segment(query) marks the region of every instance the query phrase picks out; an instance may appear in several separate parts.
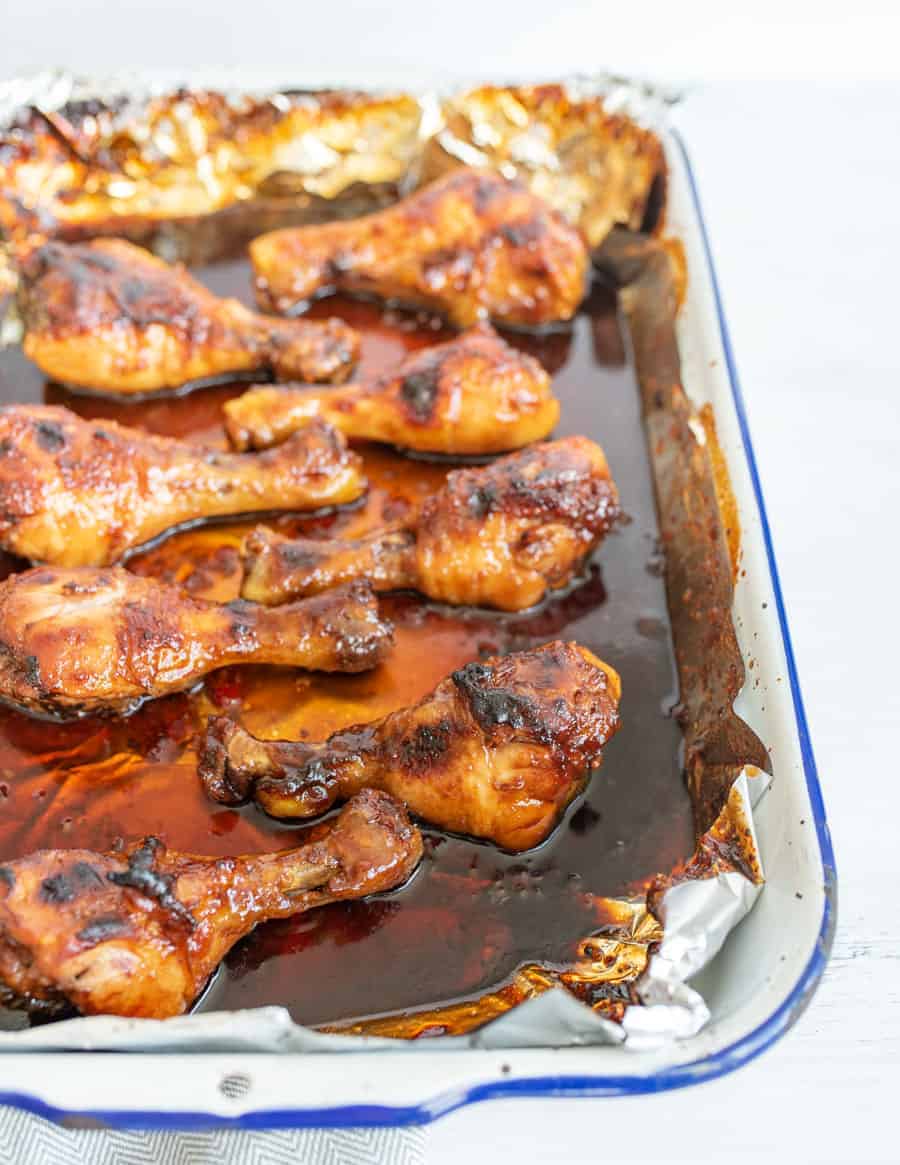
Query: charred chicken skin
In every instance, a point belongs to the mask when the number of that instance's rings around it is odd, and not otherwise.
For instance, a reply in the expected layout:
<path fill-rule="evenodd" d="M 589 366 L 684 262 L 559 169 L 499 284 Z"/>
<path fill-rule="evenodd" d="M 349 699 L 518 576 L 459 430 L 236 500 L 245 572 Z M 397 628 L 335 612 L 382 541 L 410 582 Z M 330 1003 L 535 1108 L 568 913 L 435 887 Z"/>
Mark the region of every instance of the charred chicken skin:
<path fill-rule="evenodd" d="M 347 450 L 344 440 L 336 431 L 318 420 L 275 451 L 249 455 L 220 452 L 105 421 L 86 421 L 63 407 L 14 405 L 0 409 L 0 547 L 33 561 L 67 566 L 108 564 L 178 524 L 201 519 L 274 509 L 306 510 L 353 501 L 361 495 L 366 485 L 359 458 Z"/>
<path fill-rule="evenodd" d="M 547 838 L 566 806 L 583 790 L 590 771 L 600 763 L 603 746 L 618 727 L 619 677 L 615 671 L 578 644 L 554 642 L 537 649 L 466 665 L 444 680 L 423 700 L 373 723 L 339 731 L 322 743 L 259 740 L 225 716 L 211 720 L 199 770 L 208 794 L 222 803 L 237 803 L 251 797 L 266 812 L 277 817 L 310 817 L 365 787 L 380 788 L 405 801 L 412 813 L 441 828 L 486 839 L 510 851 L 527 850 Z"/>
<path fill-rule="evenodd" d="M 314 594 L 355 578 L 367 578 L 377 590 L 415 589 L 438 601 L 516 611 L 533 606 L 550 591 L 567 585 L 619 516 L 618 497 L 602 448 L 583 437 L 570 437 L 512 454 L 487 466 L 451 471 L 444 487 L 426 501 L 413 524 L 399 529 L 380 530 L 354 541 L 289 539 L 260 527 L 246 540 L 243 597 L 262 603 L 279 603 L 293 597 Z"/>
<path fill-rule="evenodd" d="M 40 566 L 0 582 L 0 700 L 35 713 L 59 717 L 75 716 L 101 711 L 128 712 L 143 700 L 186 689 L 213 670 L 229 664 L 260 663 L 330 671 L 357 672 L 378 664 L 391 646 L 391 627 L 379 619 L 375 597 L 368 583 L 359 583 L 273 610 L 240 600 L 224 605 L 193 598 L 177 587 L 131 573 L 119 567 L 64 569 Z"/>
<path fill-rule="evenodd" d="M 21 266 L 20 309 L 25 329 L 24 351 L 49 378 L 77 387 L 115 395 L 130 395 L 177 388 L 193 382 L 236 375 L 269 373 L 279 380 L 340 381 L 347 378 L 359 356 L 358 335 L 337 319 L 324 322 L 274 320 L 247 309 L 236 300 L 217 298 L 185 271 L 124 240 L 112 238 L 73 244 L 49 242 L 27 255 Z"/>
<path fill-rule="evenodd" d="M 44 850 L 0 867 L 0 983 L 7 1001 L 50 1013 L 71 1005 L 84 1014 L 110 1014 L 130 1017 L 165 1018 L 187 1012 L 228 950 L 262 921 L 291 916 L 332 902 L 357 898 L 398 887 L 413 873 L 422 853 L 421 837 L 400 805 L 381 792 L 365 790 L 354 797 L 317 840 L 290 850 L 255 856 L 214 858 L 171 852 L 153 837 L 125 852 L 100 853 L 84 850 Z"/>
<path fill-rule="evenodd" d="M 353 220 L 279 230 L 257 237 L 250 246 L 259 302 L 264 309 L 285 313 L 328 290 L 362 293 L 438 310 L 461 328 L 487 317 L 503 324 L 532 327 L 571 319 L 583 298 L 589 264 L 587 248 L 579 231 L 520 182 L 491 172 L 459 168 L 383 211 Z"/>
<path fill-rule="evenodd" d="M 224 405 L 227 433 L 236 449 L 266 448 L 279 442 L 318 415 L 352 438 L 373 440 L 416 451 L 452 455 L 495 454 L 518 448 L 548 436 L 558 421 L 560 407 L 550 388 L 550 378 L 537 361 L 511 347 L 488 325 L 481 325 L 452 340 L 410 355 L 395 371 L 370 380 L 327 389 L 300 386 L 256 387 Z"/>

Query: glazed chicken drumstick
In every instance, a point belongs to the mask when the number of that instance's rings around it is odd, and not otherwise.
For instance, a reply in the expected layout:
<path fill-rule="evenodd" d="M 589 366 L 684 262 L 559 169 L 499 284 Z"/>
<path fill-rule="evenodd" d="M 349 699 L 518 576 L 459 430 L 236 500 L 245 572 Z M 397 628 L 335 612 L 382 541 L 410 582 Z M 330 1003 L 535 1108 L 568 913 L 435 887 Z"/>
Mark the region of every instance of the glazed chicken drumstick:
<path fill-rule="evenodd" d="M 352 438 L 373 440 L 420 452 L 465 455 L 501 453 L 547 437 L 558 421 L 559 405 L 551 390 L 549 377 L 537 361 L 511 347 L 488 325 L 480 325 L 453 339 L 408 356 L 394 372 L 374 378 L 326 389 L 297 386 L 256 386 L 224 406 L 226 428 L 232 444 L 239 449 L 266 448 L 281 441 L 318 415 Z"/>
<path fill-rule="evenodd" d="M 358 672 L 379 663 L 391 646 L 391 627 L 379 619 L 375 596 L 367 583 L 355 583 L 327 594 L 272 610 L 239 600 L 226 605 L 195 599 L 177 587 L 131 573 L 119 567 L 62 569 L 40 566 L 0 582 L 0 701 L 40 714 L 66 718 L 99 711 L 127 712 L 146 699 L 186 689 L 215 669 L 230 664 L 259 663 L 327 671 Z"/>
<path fill-rule="evenodd" d="M 365 787 L 380 788 L 405 801 L 414 814 L 444 829 L 487 839 L 510 851 L 529 850 L 547 837 L 567 805 L 583 790 L 590 771 L 600 763 L 603 746 L 618 727 L 619 678 L 616 672 L 578 644 L 554 642 L 536 649 L 466 665 L 447 678 L 417 704 L 397 711 L 376 722 L 339 731 L 321 743 L 258 740 L 225 716 L 210 721 L 199 770 L 208 794 L 222 803 L 237 803 L 251 796 L 264 811 L 278 817 L 309 817 Z"/>
<path fill-rule="evenodd" d="M 617 492 L 601 447 L 583 437 L 572 437 L 534 446 L 485 466 L 451 471 L 444 487 L 425 502 L 413 523 L 404 527 L 380 530 L 354 541 L 289 539 L 260 526 L 246 541 L 243 597 L 265 603 L 278 603 L 293 597 L 317 593 L 355 578 L 367 578 L 378 591 L 413 588 L 438 601 L 516 611 L 533 606 L 551 590 L 567 585 L 619 516 Z"/>
<path fill-rule="evenodd" d="M 249 310 L 236 300 L 217 298 L 179 266 L 172 266 L 139 247 L 120 239 L 108 238 L 73 244 L 48 242 L 27 256 L 21 266 L 20 311 L 25 329 L 24 351 L 48 377 L 69 385 L 114 395 L 130 395 L 177 388 L 190 383 L 235 375 L 270 373 L 278 380 L 341 381 L 347 378 L 359 355 L 359 339 L 355 332 L 337 319 L 323 322 L 274 320 Z"/>
<path fill-rule="evenodd" d="M 84 1014 L 111 1014 L 130 1017 L 165 1018 L 187 1012 L 228 950 L 262 921 L 291 916 L 330 903 L 394 889 L 408 879 L 421 857 L 422 841 L 402 807 L 385 794 L 366 789 L 353 798 L 320 838 L 294 849 L 255 856 L 213 858 L 170 852 L 153 837 L 126 852 L 100 853 L 84 850 L 43 850 L 0 867 L 0 989 L 7 1002 L 52 1014 L 69 1004 Z"/>
<path fill-rule="evenodd" d="M 278 449 L 259 454 L 224 453 L 104 421 L 86 421 L 63 407 L 14 405 L 0 408 L 0 547 L 33 561 L 65 566 L 102 565 L 116 561 L 129 551 L 180 524 L 201 519 L 275 509 L 306 510 L 354 501 L 366 486 L 358 456 L 348 451 L 341 434 L 318 420 Z"/>
<path fill-rule="evenodd" d="M 491 172 L 459 168 L 385 210 L 353 220 L 279 230 L 257 237 L 250 246 L 259 302 L 264 309 L 285 313 L 328 290 L 362 293 L 436 309 L 461 328 L 484 318 L 516 326 L 538 326 L 571 319 L 584 296 L 589 263 L 586 245 L 577 229 L 520 182 Z"/>

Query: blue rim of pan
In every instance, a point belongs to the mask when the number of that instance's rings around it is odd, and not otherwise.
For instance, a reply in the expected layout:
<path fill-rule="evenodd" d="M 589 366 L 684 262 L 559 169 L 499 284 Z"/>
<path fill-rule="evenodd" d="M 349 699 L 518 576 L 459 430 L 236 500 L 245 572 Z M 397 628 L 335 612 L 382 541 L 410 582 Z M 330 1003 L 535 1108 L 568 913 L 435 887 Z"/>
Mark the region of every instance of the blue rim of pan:
<path fill-rule="evenodd" d="M 11 1105 L 57 1123 L 125 1129 L 195 1130 L 226 1127 L 250 1130 L 315 1127 L 402 1127 L 425 1124 L 462 1107 L 492 1099 L 532 1097 L 603 1097 L 655 1093 L 697 1084 L 727 1074 L 760 1055 L 794 1024 L 809 1002 L 825 969 L 834 936 L 837 892 L 835 860 L 793 652 L 765 506 L 746 413 L 694 172 L 682 137 L 674 129 L 670 132 L 684 162 L 709 270 L 731 390 L 758 509 L 784 649 L 804 772 L 821 856 L 824 891 L 823 911 L 813 952 L 793 988 L 781 1005 L 753 1030 L 715 1054 L 649 1075 L 573 1074 L 512 1078 L 482 1083 L 444 1093 L 414 1105 L 346 1105 L 324 1108 L 259 1110 L 232 1117 L 202 1112 L 164 1112 L 133 1110 L 64 1110 L 27 1094 L 0 1089 L 0 1104 Z"/>

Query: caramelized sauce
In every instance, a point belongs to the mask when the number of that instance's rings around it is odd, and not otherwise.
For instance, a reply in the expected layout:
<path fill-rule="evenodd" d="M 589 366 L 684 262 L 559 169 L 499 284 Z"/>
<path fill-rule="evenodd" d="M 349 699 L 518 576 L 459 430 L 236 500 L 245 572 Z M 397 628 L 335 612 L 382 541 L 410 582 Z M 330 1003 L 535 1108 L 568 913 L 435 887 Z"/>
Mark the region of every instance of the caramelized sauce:
<path fill-rule="evenodd" d="M 396 649 L 386 664 L 368 675 L 326 677 L 269 668 L 223 669 L 194 692 L 146 704 L 127 720 L 95 718 L 58 726 L 0 709 L 0 856 L 9 860 L 39 847 L 107 847 L 152 833 L 174 848 L 214 855 L 295 845 L 303 830 L 268 819 L 253 808 L 221 809 L 205 799 L 195 774 L 197 736 L 210 712 L 237 711 L 250 731 L 263 736 L 320 739 L 338 728 L 372 719 L 417 699 L 451 670 L 479 656 L 519 649 L 556 637 L 578 639 L 621 673 L 623 727 L 607 748 L 603 766 L 547 843 L 525 855 L 508 856 L 492 847 L 426 830 L 426 859 L 413 881 L 397 892 L 369 902 L 342 904 L 261 927 L 233 950 L 199 1007 L 224 1009 L 282 1003 L 303 1024 L 339 1023 L 478 995 L 507 981 L 524 962 L 563 967 L 575 960 L 579 942 L 606 922 L 602 898 L 635 889 L 690 855 L 693 845 L 690 802 L 681 777 L 679 728 L 669 712 L 676 702 L 676 675 L 659 557 L 652 487 L 634 376 L 610 291 L 597 287 L 571 330 L 538 337 L 512 334 L 509 339 L 546 363 L 562 403 L 560 434 L 584 433 L 604 445 L 629 519 L 606 542 L 584 579 L 537 610 L 514 616 L 442 607 L 406 594 L 387 597 L 383 606 L 396 625 Z M 17 350 L 0 353 L 0 400 L 61 402 L 79 413 L 224 445 L 219 408 L 245 385 L 218 385 L 184 395 L 128 403 L 75 394 L 44 382 Z M 268 518 L 283 532 L 352 537 L 385 520 L 401 518 L 442 482 L 449 465 L 406 458 L 382 447 L 360 446 L 372 487 L 365 502 L 340 512 Z M 131 558 L 129 568 L 179 582 L 196 594 L 226 601 L 236 596 L 240 577 L 238 546 L 251 522 L 229 522 L 184 530 Z M 363 332 L 363 371 L 390 367 L 405 353 L 448 336 L 435 321 L 352 301 L 330 298 L 311 307 L 312 316 L 339 315 Z M 251 302 L 248 267 L 237 262 L 201 270 L 198 275 L 215 291 Z M 2 573 L 21 565 L 4 559 Z"/>

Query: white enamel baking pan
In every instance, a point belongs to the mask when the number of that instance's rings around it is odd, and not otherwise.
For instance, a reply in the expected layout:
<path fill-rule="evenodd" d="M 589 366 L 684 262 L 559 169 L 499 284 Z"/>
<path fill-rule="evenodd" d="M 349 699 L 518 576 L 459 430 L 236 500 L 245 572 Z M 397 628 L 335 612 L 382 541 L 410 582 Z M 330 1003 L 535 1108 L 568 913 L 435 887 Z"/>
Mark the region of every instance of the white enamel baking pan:
<path fill-rule="evenodd" d="M 835 924 L 835 868 L 746 417 L 695 186 L 684 144 L 672 130 L 663 133 L 671 171 L 668 229 L 684 240 L 690 283 L 679 326 L 685 386 L 697 405 L 711 402 L 740 513 L 743 557 L 734 617 L 745 655 L 760 683 L 747 685 L 736 708 L 771 751 L 775 778 L 754 813 L 768 883 L 752 913 L 733 933 L 703 978 L 702 991 L 711 1009 L 711 1023 L 696 1037 L 647 1054 L 602 1046 L 560 1049 L 418 1051 L 414 1058 L 387 1051 L 333 1055 L 74 1053 L 21 1053 L 0 1055 L 0 1101 L 67 1123 L 165 1129 L 228 1126 L 256 1129 L 321 1125 L 402 1125 L 429 1121 L 460 1106 L 496 1097 L 551 1095 L 608 1096 L 687 1086 L 729 1072 L 762 1052 L 791 1026 L 810 999 L 825 966 Z"/>

